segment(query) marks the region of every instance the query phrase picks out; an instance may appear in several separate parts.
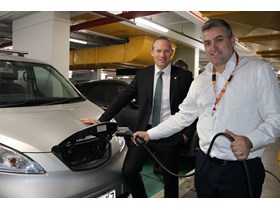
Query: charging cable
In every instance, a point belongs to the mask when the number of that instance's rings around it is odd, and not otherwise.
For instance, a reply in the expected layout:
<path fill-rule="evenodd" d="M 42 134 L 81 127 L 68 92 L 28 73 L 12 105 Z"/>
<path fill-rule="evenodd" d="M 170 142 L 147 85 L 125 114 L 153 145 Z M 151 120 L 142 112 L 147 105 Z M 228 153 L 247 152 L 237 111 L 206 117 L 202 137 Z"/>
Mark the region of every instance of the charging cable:
<path fill-rule="evenodd" d="M 197 174 L 203 169 L 206 163 L 208 158 L 210 157 L 210 153 L 215 141 L 218 138 L 216 137 L 222 136 L 226 137 L 230 142 L 233 142 L 234 140 L 231 136 L 225 133 L 219 133 L 215 135 L 212 140 L 207 151 L 206 157 L 203 162 L 201 167 L 199 169 L 192 173 L 191 174 L 183 175 L 176 174 L 167 169 L 156 157 L 145 144 L 145 142 L 142 138 L 138 137 L 135 139 L 138 145 L 142 145 L 144 148 L 153 158 L 165 171 L 174 176 L 179 177 L 184 177 L 184 178 L 196 175 Z M 252 189 L 250 176 L 249 171 L 247 167 L 246 162 L 244 159 L 243 161 L 239 161 L 242 163 L 244 170 L 247 183 L 249 197 L 253 198 L 253 193 Z M 132 131 L 125 127 L 120 127 L 116 134 L 118 136 L 129 137 L 130 139 L 133 135 Z"/>

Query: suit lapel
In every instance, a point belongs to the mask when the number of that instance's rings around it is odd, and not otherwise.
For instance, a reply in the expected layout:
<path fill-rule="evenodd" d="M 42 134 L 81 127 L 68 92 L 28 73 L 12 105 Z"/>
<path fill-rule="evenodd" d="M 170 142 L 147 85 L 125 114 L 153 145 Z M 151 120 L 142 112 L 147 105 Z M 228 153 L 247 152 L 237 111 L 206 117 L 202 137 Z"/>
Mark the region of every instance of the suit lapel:
<path fill-rule="evenodd" d="M 177 69 L 172 66 L 171 68 L 170 83 L 170 108 L 172 109 L 173 106 L 172 106 L 175 100 L 176 92 L 178 90 L 177 85 L 178 87 L 178 73 Z"/>
<path fill-rule="evenodd" d="M 154 72 L 155 70 L 154 65 L 152 66 L 148 69 L 146 71 L 144 81 L 142 81 L 144 85 L 143 88 L 146 91 L 148 99 L 150 109 L 151 107 L 152 109 L 153 93 L 153 87 L 154 83 L 153 85 L 154 79 Z"/>

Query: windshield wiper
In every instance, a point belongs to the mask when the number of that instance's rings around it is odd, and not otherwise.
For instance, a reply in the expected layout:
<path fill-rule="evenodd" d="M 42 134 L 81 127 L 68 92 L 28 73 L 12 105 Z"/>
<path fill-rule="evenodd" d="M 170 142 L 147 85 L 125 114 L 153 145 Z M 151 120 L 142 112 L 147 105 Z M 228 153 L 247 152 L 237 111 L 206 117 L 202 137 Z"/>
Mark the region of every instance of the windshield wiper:
<path fill-rule="evenodd" d="M 85 99 L 83 97 L 79 96 L 80 97 L 66 98 L 62 98 L 54 100 L 46 104 L 49 104 L 47 105 L 60 104 L 72 103 L 76 102 L 85 101 Z"/>
<path fill-rule="evenodd" d="M 48 105 L 61 104 L 77 102 L 86 100 L 82 97 L 76 97 L 72 98 L 58 98 L 60 99 L 55 98 L 49 99 L 51 98 L 39 99 L 28 99 L 17 101 L 8 101 L 4 103 L 0 104 L 0 108 L 9 107 L 16 107 L 29 106 L 44 105 Z"/>

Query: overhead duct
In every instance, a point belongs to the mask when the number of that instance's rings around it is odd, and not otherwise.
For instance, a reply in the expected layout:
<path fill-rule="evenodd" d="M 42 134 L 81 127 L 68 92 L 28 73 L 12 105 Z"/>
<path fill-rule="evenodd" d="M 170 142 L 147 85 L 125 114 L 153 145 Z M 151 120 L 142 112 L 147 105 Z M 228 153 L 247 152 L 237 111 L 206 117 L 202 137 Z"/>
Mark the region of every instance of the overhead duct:
<path fill-rule="evenodd" d="M 126 68 L 139 67 L 143 67 L 151 64 L 155 62 L 154 61 L 150 51 L 152 44 L 154 38 L 147 36 L 139 36 L 130 38 L 128 43 L 117 45 L 101 47 L 90 48 L 70 51 L 70 69 L 100 68 L 115 68 L 122 67 L 120 68 L 128 67 Z M 175 44 L 172 48 L 176 49 Z"/>

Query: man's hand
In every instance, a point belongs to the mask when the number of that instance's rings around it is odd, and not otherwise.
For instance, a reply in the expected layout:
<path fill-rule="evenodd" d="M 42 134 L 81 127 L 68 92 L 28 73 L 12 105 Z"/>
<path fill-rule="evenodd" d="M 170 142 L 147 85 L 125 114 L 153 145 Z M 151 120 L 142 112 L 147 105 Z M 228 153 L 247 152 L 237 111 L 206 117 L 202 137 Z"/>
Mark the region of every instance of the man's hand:
<path fill-rule="evenodd" d="M 93 124 L 97 124 L 100 123 L 99 120 L 91 118 L 81 118 L 80 121 L 81 122 L 85 124 L 91 124 L 89 125 Z"/>
<path fill-rule="evenodd" d="M 240 136 L 235 134 L 228 130 L 226 130 L 225 133 L 231 136 L 234 140 L 231 144 L 231 149 L 234 154 L 235 157 L 239 160 L 245 160 L 248 158 L 250 151 L 252 147 L 252 144 L 250 140 L 245 136 Z"/>
<path fill-rule="evenodd" d="M 134 133 L 132 139 L 133 143 L 136 145 L 138 145 L 136 141 L 137 136 L 138 137 L 142 138 L 145 142 L 146 144 L 150 141 L 150 137 L 146 131 L 138 131 Z"/>

